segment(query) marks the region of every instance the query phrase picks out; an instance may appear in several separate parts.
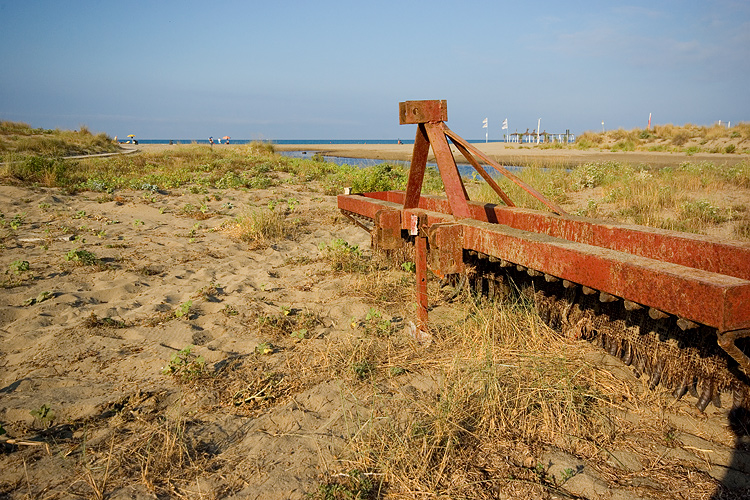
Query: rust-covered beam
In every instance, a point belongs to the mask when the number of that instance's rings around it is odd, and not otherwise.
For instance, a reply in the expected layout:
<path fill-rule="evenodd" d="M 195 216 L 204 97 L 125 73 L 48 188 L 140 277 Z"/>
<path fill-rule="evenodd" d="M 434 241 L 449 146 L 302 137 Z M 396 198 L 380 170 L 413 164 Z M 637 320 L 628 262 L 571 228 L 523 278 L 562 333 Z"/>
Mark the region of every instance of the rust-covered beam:
<path fill-rule="evenodd" d="M 750 281 L 734 277 L 647 258 L 613 250 L 556 238 L 544 234 L 534 233 L 506 226 L 462 219 L 464 249 L 477 251 L 586 286 L 619 297 L 725 331 L 750 328 Z"/>
<path fill-rule="evenodd" d="M 610 249 L 703 270 L 750 280 L 750 243 L 716 238 L 707 236 L 636 225 L 611 222 L 570 215 L 560 216 L 536 210 L 480 203 L 468 201 L 472 219 L 488 222 L 502 224 L 519 229 L 543 234 L 572 241 Z M 436 212 L 449 213 L 449 202 L 443 197 L 425 195 L 420 198 L 420 208 Z M 399 191 L 390 191 L 384 193 L 368 193 L 367 197 L 375 195 L 399 205 L 403 203 L 404 193 Z"/>

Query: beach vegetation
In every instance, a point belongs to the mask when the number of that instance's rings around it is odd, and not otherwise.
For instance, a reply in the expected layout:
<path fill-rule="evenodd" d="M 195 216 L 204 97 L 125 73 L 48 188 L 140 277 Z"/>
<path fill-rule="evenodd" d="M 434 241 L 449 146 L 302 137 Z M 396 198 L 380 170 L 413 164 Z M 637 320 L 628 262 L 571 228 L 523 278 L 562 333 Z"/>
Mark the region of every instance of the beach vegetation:
<path fill-rule="evenodd" d="M 174 318 L 182 318 L 189 319 L 191 310 L 193 304 L 192 300 L 189 300 L 181 304 L 174 312 Z"/>
<path fill-rule="evenodd" d="M 66 188 L 68 190 L 89 190 L 111 194 L 118 189 L 144 190 L 153 193 L 184 187 L 196 193 L 207 193 L 207 189 L 263 189 L 294 180 L 326 194 L 340 194 L 345 187 L 352 187 L 355 192 L 379 190 L 404 189 L 408 175 L 406 168 L 400 165 L 384 163 L 364 168 L 348 165 L 338 165 L 318 157 L 311 159 L 290 158 L 276 154 L 272 144 L 265 142 L 256 142 L 224 150 L 219 148 L 177 147 L 165 151 L 78 159 L 64 159 L 64 155 L 54 155 L 43 149 L 14 160 L 0 168 L 0 177 L 17 183 Z M 442 191 L 442 182 L 436 169 L 430 168 L 426 174 L 422 190 L 427 193 Z"/>
<path fill-rule="evenodd" d="M 113 152 L 120 150 L 119 146 L 105 133 L 93 134 L 84 124 L 76 131 L 54 129 L 56 130 L 33 128 L 27 124 L 18 122 L 0 121 L 0 155 L 4 155 L 7 161 L 13 160 L 18 161 L 28 156 L 59 157 L 100 153 Z"/>
<path fill-rule="evenodd" d="M 349 273 L 356 272 L 365 272 L 369 270 L 372 265 L 370 260 L 364 256 L 358 246 L 349 243 L 341 238 L 337 238 L 329 243 L 320 243 L 319 247 L 323 260 L 327 262 L 333 271 L 341 271 Z"/>
<path fill-rule="evenodd" d="M 342 472 L 320 484 L 316 492 L 309 497 L 313 500 L 366 500 L 380 498 L 380 492 L 382 485 L 378 478 L 379 474 L 368 473 L 355 469 L 348 472 Z"/>
<path fill-rule="evenodd" d="M 9 269 L 12 273 L 17 275 L 30 270 L 30 265 L 28 261 L 19 259 L 14 261 L 9 265 Z"/>
<path fill-rule="evenodd" d="M 276 350 L 275 346 L 269 342 L 264 342 L 257 344 L 254 350 L 255 353 L 263 356 L 273 354 Z"/>
<path fill-rule="evenodd" d="M 741 122 L 730 127 L 724 125 L 714 124 L 710 126 L 698 126 L 690 123 L 680 126 L 670 124 L 658 125 L 645 129 L 636 128 L 629 130 L 619 129 L 600 132 L 588 131 L 578 135 L 574 147 L 580 149 L 589 149 L 593 148 L 608 149 L 612 151 L 631 151 L 638 150 L 658 152 L 681 152 L 689 154 L 704 153 L 718 153 L 729 154 L 750 152 L 750 122 Z"/>
<path fill-rule="evenodd" d="M 193 352 L 193 346 L 187 346 L 176 353 L 170 358 L 169 362 L 162 370 L 162 374 L 170 375 L 179 381 L 187 383 L 195 381 L 209 376 L 205 360 L 203 356 L 197 355 Z"/>
<path fill-rule="evenodd" d="M 241 215 L 234 218 L 231 222 L 223 224 L 221 230 L 232 238 L 249 244 L 254 249 L 267 247 L 275 242 L 288 238 L 292 238 L 299 232 L 303 225 L 302 220 L 288 218 L 286 212 L 272 209 L 255 209 L 248 210 Z"/>
<path fill-rule="evenodd" d="M 100 259 L 93 253 L 89 251 L 82 248 L 72 249 L 67 252 L 65 256 L 65 260 L 82 266 L 95 266 L 101 263 Z"/>
<path fill-rule="evenodd" d="M 55 419 L 56 415 L 54 410 L 47 404 L 43 404 L 38 408 L 30 411 L 31 416 L 42 425 L 43 428 L 47 428 L 51 426 Z"/>

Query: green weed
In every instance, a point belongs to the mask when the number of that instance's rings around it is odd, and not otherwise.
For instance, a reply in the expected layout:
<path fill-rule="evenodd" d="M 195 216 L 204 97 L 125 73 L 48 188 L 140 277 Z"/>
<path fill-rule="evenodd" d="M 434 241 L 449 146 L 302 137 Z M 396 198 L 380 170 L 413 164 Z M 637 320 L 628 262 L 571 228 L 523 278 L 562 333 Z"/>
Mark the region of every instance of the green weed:
<path fill-rule="evenodd" d="M 373 479 L 375 476 L 355 469 L 350 472 L 338 474 L 333 478 L 324 483 L 319 485 L 316 493 L 310 496 L 314 500 L 365 500 L 377 498 L 381 486 L 379 482 Z"/>
<path fill-rule="evenodd" d="M 94 266 L 100 264 L 100 259 L 93 253 L 88 251 L 81 248 L 76 249 L 72 249 L 67 252 L 65 256 L 65 260 L 74 263 L 78 265 L 87 266 Z"/>
<path fill-rule="evenodd" d="M 374 363 L 369 360 L 364 360 L 358 361 L 353 363 L 351 368 L 353 372 L 359 380 L 364 380 L 372 376 L 375 371 L 376 367 Z"/>
<path fill-rule="evenodd" d="M 197 355 L 192 352 L 193 346 L 187 346 L 172 356 L 167 366 L 162 369 L 163 374 L 171 375 L 182 382 L 191 382 L 208 376 L 205 359 L 201 356 Z"/>
<path fill-rule="evenodd" d="M 259 344 L 255 347 L 254 352 L 259 355 L 268 355 L 273 354 L 276 350 L 274 345 L 269 342 L 264 342 Z"/>
<path fill-rule="evenodd" d="M 9 269 L 12 273 L 17 275 L 30 270 L 30 265 L 28 261 L 24 260 L 15 260 L 9 265 Z"/>
<path fill-rule="evenodd" d="M 335 271 L 354 272 L 363 272 L 368 270 L 371 266 L 369 261 L 365 259 L 357 245 L 352 245 L 340 238 L 333 240 L 330 244 L 320 243 L 319 249 L 323 257 L 330 265 L 331 269 Z"/>
<path fill-rule="evenodd" d="M 40 408 L 33 410 L 29 412 L 34 419 L 40 422 L 41 425 L 45 428 L 50 427 L 55 419 L 55 412 L 48 404 L 43 404 Z"/>
<path fill-rule="evenodd" d="M 192 300 L 188 300 L 180 305 L 174 312 L 174 318 L 183 318 L 189 319 L 191 310 L 193 304 Z"/>

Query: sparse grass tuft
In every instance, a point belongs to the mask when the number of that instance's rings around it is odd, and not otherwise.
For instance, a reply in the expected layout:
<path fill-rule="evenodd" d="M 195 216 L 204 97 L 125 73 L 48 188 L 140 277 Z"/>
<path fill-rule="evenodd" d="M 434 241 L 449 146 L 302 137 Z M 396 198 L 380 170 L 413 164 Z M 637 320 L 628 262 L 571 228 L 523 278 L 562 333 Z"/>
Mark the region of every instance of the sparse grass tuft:
<path fill-rule="evenodd" d="M 319 248 L 323 257 L 330 265 L 332 270 L 337 271 L 343 271 L 348 273 L 355 272 L 365 272 L 371 268 L 371 263 L 369 259 L 365 259 L 361 251 L 357 245 L 352 245 L 340 238 L 333 240 L 330 244 L 320 243 Z"/>
<path fill-rule="evenodd" d="M 193 346 L 188 346 L 173 355 L 170 360 L 168 365 L 162 369 L 162 373 L 171 375 L 179 381 L 184 383 L 193 382 L 200 379 L 208 377 L 205 359 L 201 356 L 197 355 L 192 352 Z"/>
<path fill-rule="evenodd" d="M 101 263 L 100 259 L 93 253 L 86 250 L 82 248 L 72 249 L 66 253 L 65 258 L 66 261 L 74 263 L 81 266 L 95 266 Z"/>
<path fill-rule="evenodd" d="M 251 210 L 238 217 L 230 224 L 225 224 L 222 229 L 227 234 L 234 239 L 249 243 L 252 249 L 264 248 L 280 240 L 294 237 L 302 226 L 301 220 L 288 218 L 282 211 L 267 209 Z"/>

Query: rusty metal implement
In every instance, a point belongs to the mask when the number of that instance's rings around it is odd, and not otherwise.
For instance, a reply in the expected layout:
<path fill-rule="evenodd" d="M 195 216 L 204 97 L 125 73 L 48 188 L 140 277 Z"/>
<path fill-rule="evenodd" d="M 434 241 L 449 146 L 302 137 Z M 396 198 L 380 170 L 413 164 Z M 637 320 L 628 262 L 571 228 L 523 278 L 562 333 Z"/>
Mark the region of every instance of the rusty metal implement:
<path fill-rule="evenodd" d="M 606 349 L 651 377 L 651 386 L 669 378 L 679 397 L 688 389 L 698 394 L 701 410 L 711 401 L 720 405 L 719 393 L 733 391 L 735 404 L 750 406 L 748 384 L 750 365 L 750 244 L 629 224 L 620 224 L 571 215 L 446 127 L 447 101 L 405 101 L 399 104 L 400 123 L 418 125 L 406 190 L 338 195 L 338 209 L 371 232 L 374 249 L 391 250 L 413 241 L 416 254 L 418 319 L 420 329 L 427 329 L 428 311 L 426 288 L 427 268 L 440 277 L 459 276 L 471 268 L 475 288 L 491 295 L 503 281 L 501 272 L 515 272 L 537 280 L 544 300 L 558 324 L 571 326 L 574 320 Z M 503 201 L 504 205 L 471 202 L 459 173 L 449 140 Z M 676 344 L 694 346 L 694 368 L 668 370 L 661 343 L 644 341 L 645 332 L 657 337 L 674 337 Z M 543 204 L 549 212 L 517 207 L 483 166 L 491 167 Z M 445 197 L 422 195 L 421 188 L 431 147 L 445 188 Z M 705 364 L 706 351 L 719 346 L 722 350 L 713 364 Z M 626 329 L 640 328 L 640 333 L 618 333 L 617 328 Z M 570 308 L 575 303 L 582 312 L 571 318 Z M 564 317 L 553 313 L 556 307 L 566 310 Z M 598 296 L 598 303 L 591 307 L 589 296 Z M 678 358 L 670 364 L 684 365 Z M 607 321 L 600 319 L 604 309 Z"/>

